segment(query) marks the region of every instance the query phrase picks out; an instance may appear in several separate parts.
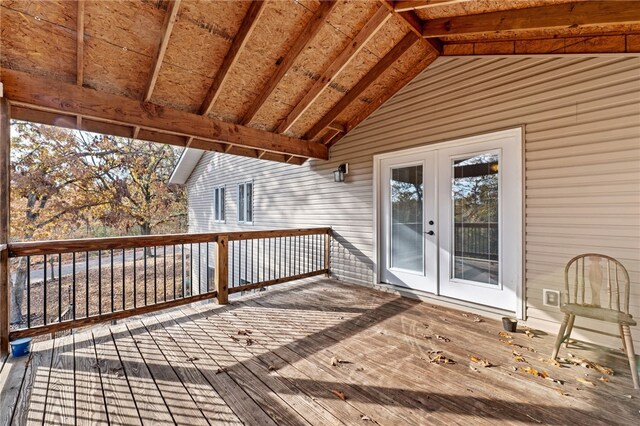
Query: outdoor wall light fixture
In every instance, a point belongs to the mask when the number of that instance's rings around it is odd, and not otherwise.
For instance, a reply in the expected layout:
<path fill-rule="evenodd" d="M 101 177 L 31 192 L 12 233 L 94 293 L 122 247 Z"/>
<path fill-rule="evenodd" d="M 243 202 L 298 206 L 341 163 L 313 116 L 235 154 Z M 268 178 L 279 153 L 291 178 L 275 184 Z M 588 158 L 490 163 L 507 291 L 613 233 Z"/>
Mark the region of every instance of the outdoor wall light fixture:
<path fill-rule="evenodd" d="M 345 176 L 348 172 L 348 163 L 345 163 L 338 166 L 337 170 L 334 171 L 334 181 L 337 182 L 344 182 Z"/>

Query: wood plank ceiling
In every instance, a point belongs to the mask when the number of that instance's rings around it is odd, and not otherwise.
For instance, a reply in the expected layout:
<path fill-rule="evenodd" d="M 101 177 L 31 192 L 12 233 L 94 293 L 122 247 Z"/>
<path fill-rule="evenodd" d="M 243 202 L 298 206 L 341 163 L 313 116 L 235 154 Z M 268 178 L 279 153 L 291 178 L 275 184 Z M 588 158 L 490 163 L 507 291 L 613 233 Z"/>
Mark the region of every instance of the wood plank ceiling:
<path fill-rule="evenodd" d="M 131 1 L 73 0 L 0 0 L 1 43 L 0 48 L 0 76 L 13 118 L 226 153 L 300 164 L 310 158 L 327 159 L 330 148 L 441 55 L 605 53 L 640 52 L 640 1 L 492 0 L 358 1 L 277 0 L 259 1 L 142 0 Z"/>

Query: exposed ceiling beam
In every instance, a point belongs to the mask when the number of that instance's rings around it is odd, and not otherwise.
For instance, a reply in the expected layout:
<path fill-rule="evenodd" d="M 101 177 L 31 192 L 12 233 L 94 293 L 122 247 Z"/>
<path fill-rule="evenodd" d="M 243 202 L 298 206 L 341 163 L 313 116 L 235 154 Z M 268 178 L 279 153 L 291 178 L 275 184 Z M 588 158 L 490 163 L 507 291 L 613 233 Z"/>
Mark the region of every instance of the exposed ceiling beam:
<path fill-rule="evenodd" d="M 162 36 L 155 55 L 150 77 L 145 92 L 144 101 L 148 102 L 151 98 L 167 48 L 172 31 L 177 18 L 177 15 L 181 0 L 170 0 L 163 25 Z"/>
<path fill-rule="evenodd" d="M 82 87 L 84 79 L 84 6 L 85 0 L 77 0 L 77 4 L 76 41 L 76 84 Z"/>
<path fill-rule="evenodd" d="M 413 10 L 424 9 L 459 3 L 469 2 L 472 0 L 424 0 L 422 1 L 398 1 L 394 2 L 394 9 L 398 12 L 403 12 Z"/>
<path fill-rule="evenodd" d="M 262 89 L 257 99 L 251 104 L 250 108 L 245 114 L 241 121 L 241 124 L 248 124 L 252 120 L 282 79 L 287 73 L 299 56 L 307 47 L 323 26 L 328 16 L 337 4 L 337 1 L 329 1 L 321 2 L 318 9 L 309 21 L 283 59 L 277 66 L 276 71 Z"/>
<path fill-rule="evenodd" d="M 277 132 L 282 133 L 286 132 L 302 115 L 314 102 L 337 75 L 342 71 L 364 46 L 387 21 L 391 15 L 390 11 L 382 5 L 373 16 L 364 26 L 361 30 L 347 46 L 329 66 L 325 70 L 321 76 L 296 105 L 293 109 L 278 127 Z"/>
<path fill-rule="evenodd" d="M 408 32 L 402 40 L 398 43 L 378 62 L 374 66 L 370 71 L 352 87 L 346 95 L 342 97 L 332 109 L 328 112 L 305 134 L 305 139 L 314 139 L 326 128 L 352 103 L 357 100 L 360 95 L 389 68 L 412 46 L 420 39 L 417 35 L 412 32 Z"/>
<path fill-rule="evenodd" d="M 527 30 L 547 28 L 560 28 L 577 27 L 587 25 L 625 23 L 640 23 L 640 8 L 635 1 L 582 1 L 521 9 L 436 19 L 425 21 L 423 27 L 423 37 L 445 37 L 455 35 L 490 33 L 513 30 Z"/>
<path fill-rule="evenodd" d="M 423 23 L 413 10 L 411 10 L 404 12 L 399 12 L 394 9 L 394 2 L 389 0 L 381 0 L 382 4 L 395 14 L 400 17 L 410 30 L 420 37 L 422 37 L 423 30 L 422 29 Z M 426 45 L 428 45 L 430 49 L 442 54 L 443 50 L 443 44 L 439 39 L 433 38 L 425 38 L 424 40 Z"/>
<path fill-rule="evenodd" d="M 265 8 L 266 1 L 253 1 L 248 10 L 218 71 L 217 72 L 202 104 L 199 111 L 201 115 L 207 115 L 210 111 L 221 92 L 221 89 L 228 76 L 229 71 L 239 58 L 241 52 L 245 46 L 259 19 Z"/>
<path fill-rule="evenodd" d="M 301 140 L 198 115 L 150 103 L 110 94 L 71 84 L 5 68 L 0 68 L 5 96 L 14 104 L 51 112 L 78 115 L 91 119 L 117 124 L 138 127 L 147 130 L 211 142 L 217 145 L 221 142 L 241 147 L 309 158 L 328 159 L 327 149 L 320 144 Z M 185 146 L 183 140 L 176 145 Z"/>
<path fill-rule="evenodd" d="M 377 110 L 382 105 L 430 65 L 438 56 L 436 53 L 424 57 L 418 64 L 413 67 L 401 78 L 397 80 L 383 93 L 379 97 L 375 99 L 367 106 L 359 111 L 347 124 L 346 131 L 349 132 Z M 330 147 L 336 144 L 346 134 L 340 134 L 331 139 L 327 146 Z"/>

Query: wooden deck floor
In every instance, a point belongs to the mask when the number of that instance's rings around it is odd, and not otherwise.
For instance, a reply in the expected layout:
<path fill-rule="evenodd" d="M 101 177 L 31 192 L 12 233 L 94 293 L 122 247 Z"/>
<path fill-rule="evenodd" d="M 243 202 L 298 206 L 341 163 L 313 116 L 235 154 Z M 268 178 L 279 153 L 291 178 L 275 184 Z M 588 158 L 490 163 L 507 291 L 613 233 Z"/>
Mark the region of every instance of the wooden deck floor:
<path fill-rule="evenodd" d="M 576 365 L 550 366 L 539 360 L 550 354 L 553 336 L 542 334 L 530 339 L 523 333 L 514 333 L 511 346 L 500 341 L 500 322 L 452 310 L 330 280 L 318 279 L 276 289 L 222 306 L 210 304 L 189 307 L 36 344 L 29 359 L 2 359 L 0 424 L 224 424 L 271 425 L 416 424 L 578 424 L 583 425 L 640 424 L 640 395 L 632 389 L 629 370 L 622 353 L 570 348 L 570 352 L 616 370 L 602 382 L 602 373 Z M 525 366 L 547 373 L 564 384 L 526 373 Z M 493 368 L 469 361 L 469 355 L 488 360 Z M 441 354 L 456 364 L 441 364 L 429 361 Z M 526 362 L 514 360 L 513 350 L 522 354 Z M 589 380 L 594 386 L 577 381 L 578 377 Z"/>

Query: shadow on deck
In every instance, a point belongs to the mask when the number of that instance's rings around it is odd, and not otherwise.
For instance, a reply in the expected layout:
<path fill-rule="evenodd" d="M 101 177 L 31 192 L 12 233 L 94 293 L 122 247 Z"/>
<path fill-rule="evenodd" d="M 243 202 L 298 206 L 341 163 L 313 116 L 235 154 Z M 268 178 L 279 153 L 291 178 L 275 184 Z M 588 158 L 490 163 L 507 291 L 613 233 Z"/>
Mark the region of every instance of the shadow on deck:
<path fill-rule="evenodd" d="M 499 337 L 500 322 L 328 279 L 311 279 L 237 300 L 224 307 L 208 303 L 186 307 L 35 344 L 30 359 L 7 359 L 0 373 L 2 381 L 1 424 L 43 423 L 48 424 L 96 423 L 123 424 L 167 423 L 210 424 L 382 424 L 634 424 L 640 419 L 638 394 L 634 392 L 624 354 L 599 348 L 571 348 L 573 355 L 593 360 L 616 370 L 612 377 L 573 364 L 550 365 L 542 361 L 550 355 L 554 337 L 542 333 L 531 339 L 521 332 L 509 338 Z M 488 360 L 492 368 L 470 361 L 470 356 Z M 532 375 L 525 367 L 549 374 L 550 379 Z M 454 361 L 453 365 L 437 363 L 438 356 Z"/>

